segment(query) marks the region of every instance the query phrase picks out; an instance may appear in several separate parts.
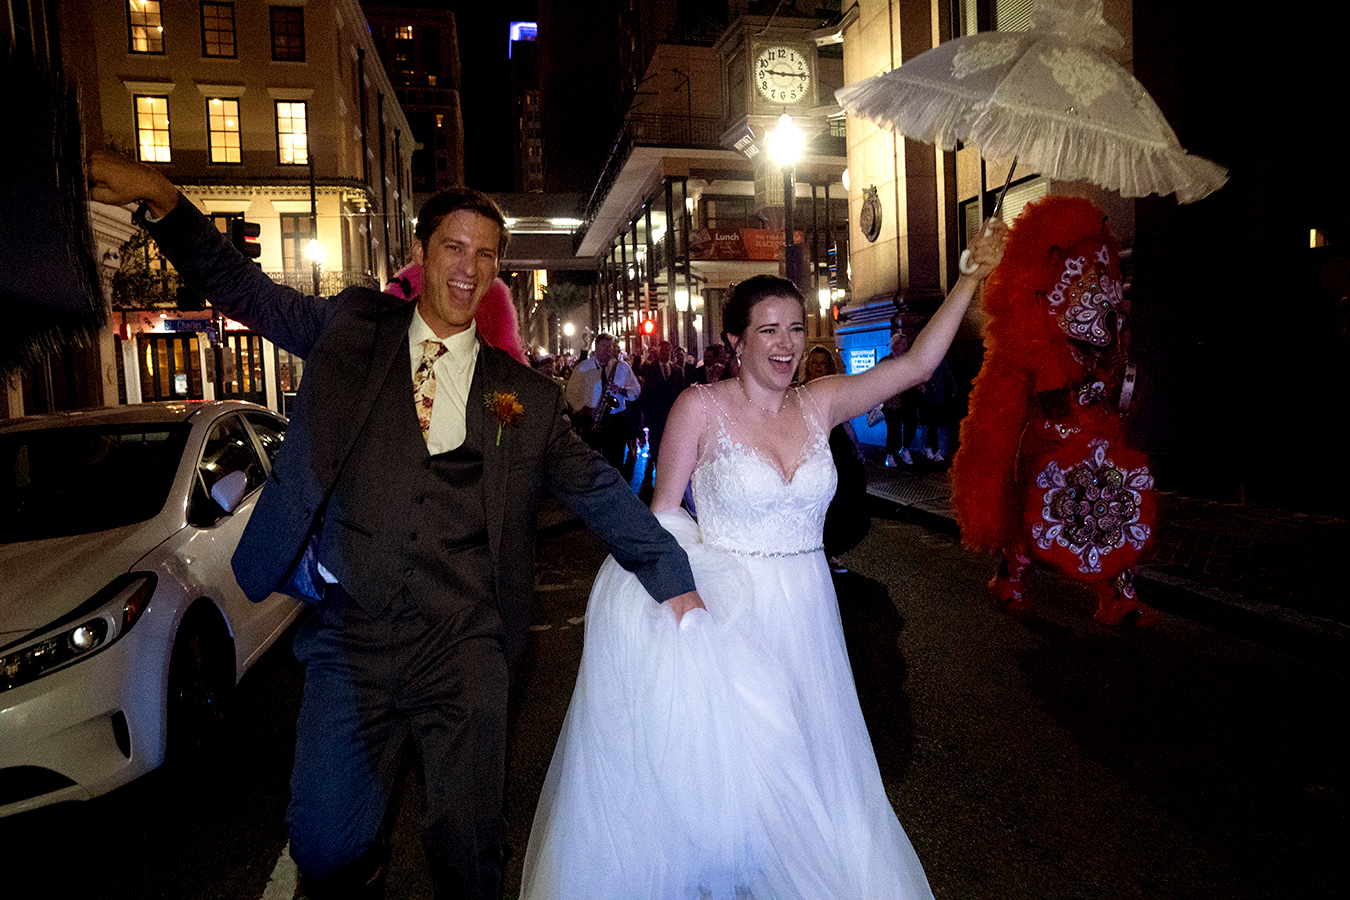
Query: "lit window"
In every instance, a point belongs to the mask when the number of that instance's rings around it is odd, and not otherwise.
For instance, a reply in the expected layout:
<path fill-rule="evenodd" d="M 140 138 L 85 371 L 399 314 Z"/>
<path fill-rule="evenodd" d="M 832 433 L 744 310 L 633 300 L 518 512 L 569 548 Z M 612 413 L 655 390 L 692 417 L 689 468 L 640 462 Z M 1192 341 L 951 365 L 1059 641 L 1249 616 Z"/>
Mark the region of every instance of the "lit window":
<path fill-rule="evenodd" d="M 433 87 L 437 87 L 437 76 L 432 74 L 426 75 L 427 79 L 428 86 Z"/>
<path fill-rule="evenodd" d="M 444 114 L 439 113 L 435 114 L 436 126 L 438 128 L 442 128 L 444 125 Z"/>
<path fill-rule="evenodd" d="M 160 0 L 128 0 L 127 7 L 129 30 L 129 50 L 133 53 L 164 54 L 163 29 Z"/>
<path fill-rule="evenodd" d="M 276 108 L 279 162 L 285 165 L 308 165 L 307 122 L 306 102 L 276 101 Z"/>
<path fill-rule="evenodd" d="M 171 162 L 167 96 L 135 96 L 135 100 L 138 159 L 143 162 Z"/>
<path fill-rule="evenodd" d="M 395 38 L 401 40 L 413 40 L 413 27 L 410 25 L 400 25 L 395 27 Z"/>
<path fill-rule="evenodd" d="M 411 54 L 408 50 L 400 48 L 393 51 L 394 64 L 394 68 L 398 75 L 400 84 L 407 84 L 411 83 L 414 73 L 413 65 L 411 61 Z"/>
<path fill-rule="evenodd" d="M 239 120 L 239 101 L 233 98 L 210 98 L 207 102 L 208 108 L 210 163 L 241 163 L 241 150 Z"/>
<path fill-rule="evenodd" d="M 235 37 L 234 4 L 229 2 L 202 2 L 201 7 L 202 37 L 202 51 L 204 57 L 232 58 L 236 56 Z"/>
<path fill-rule="evenodd" d="M 305 62 L 303 7 L 285 7 L 271 6 L 272 57 L 273 61 L 286 61 Z"/>

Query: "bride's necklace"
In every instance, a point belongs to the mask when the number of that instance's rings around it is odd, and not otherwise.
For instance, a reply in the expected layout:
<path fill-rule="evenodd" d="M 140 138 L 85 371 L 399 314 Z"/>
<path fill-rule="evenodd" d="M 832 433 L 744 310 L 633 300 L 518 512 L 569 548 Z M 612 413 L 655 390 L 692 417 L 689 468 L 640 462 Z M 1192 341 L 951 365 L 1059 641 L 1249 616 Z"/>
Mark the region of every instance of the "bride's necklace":
<path fill-rule="evenodd" d="M 737 379 L 743 395 L 750 405 L 768 414 L 776 416 L 780 413 L 785 406 L 788 395 L 787 390 L 782 393 L 777 409 L 771 409 L 760 405 L 754 402 L 750 395 L 742 378 L 738 374 Z"/>

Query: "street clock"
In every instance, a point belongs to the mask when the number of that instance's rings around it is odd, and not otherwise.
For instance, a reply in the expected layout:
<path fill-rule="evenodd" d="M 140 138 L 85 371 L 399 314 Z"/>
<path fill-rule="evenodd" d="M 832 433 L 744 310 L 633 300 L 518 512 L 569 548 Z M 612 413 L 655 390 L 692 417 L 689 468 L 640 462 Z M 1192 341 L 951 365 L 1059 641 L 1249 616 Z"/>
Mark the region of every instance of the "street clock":
<path fill-rule="evenodd" d="M 800 50 L 790 46 L 771 45 L 760 48 L 755 57 L 753 73 L 755 89 L 764 100 L 779 104 L 794 104 L 808 100 L 812 92 L 811 66 L 805 54 Z"/>

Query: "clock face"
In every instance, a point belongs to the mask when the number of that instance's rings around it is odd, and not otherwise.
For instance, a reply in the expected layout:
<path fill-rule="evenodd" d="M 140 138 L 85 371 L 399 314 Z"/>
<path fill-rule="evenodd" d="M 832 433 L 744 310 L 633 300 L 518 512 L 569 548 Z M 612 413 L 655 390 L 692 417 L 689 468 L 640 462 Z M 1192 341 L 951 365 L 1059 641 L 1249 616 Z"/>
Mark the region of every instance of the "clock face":
<path fill-rule="evenodd" d="M 810 71 L 806 57 L 798 50 L 788 47 L 775 46 L 762 50 L 755 60 L 754 79 L 756 87 L 761 96 L 768 100 L 779 103 L 796 103 L 806 98 L 810 87 Z"/>

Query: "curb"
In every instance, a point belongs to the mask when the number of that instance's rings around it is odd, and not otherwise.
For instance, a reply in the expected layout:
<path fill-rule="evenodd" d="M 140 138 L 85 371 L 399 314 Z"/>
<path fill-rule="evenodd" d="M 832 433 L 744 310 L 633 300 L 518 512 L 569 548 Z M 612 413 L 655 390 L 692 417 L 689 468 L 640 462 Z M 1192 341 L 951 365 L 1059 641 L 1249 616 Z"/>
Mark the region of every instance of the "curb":
<path fill-rule="evenodd" d="M 1217 628 L 1229 634 L 1302 655 L 1339 670 L 1350 670 L 1350 626 L 1276 605 L 1251 600 L 1209 585 L 1141 566 L 1133 570 L 1142 598 L 1159 610 Z M 959 539 L 960 530 L 950 510 L 948 497 L 934 490 L 925 490 L 923 485 L 905 485 L 902 491 L 894 481 L 868 483 L 868 494 L 872 515 L 909 522 Z"/>

